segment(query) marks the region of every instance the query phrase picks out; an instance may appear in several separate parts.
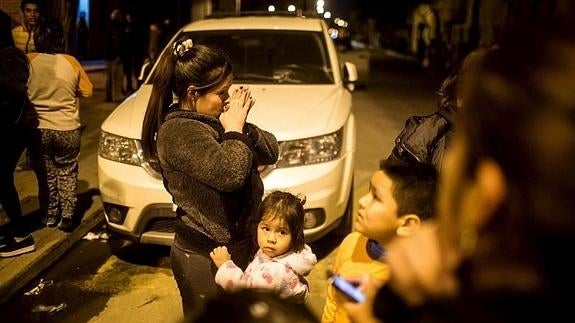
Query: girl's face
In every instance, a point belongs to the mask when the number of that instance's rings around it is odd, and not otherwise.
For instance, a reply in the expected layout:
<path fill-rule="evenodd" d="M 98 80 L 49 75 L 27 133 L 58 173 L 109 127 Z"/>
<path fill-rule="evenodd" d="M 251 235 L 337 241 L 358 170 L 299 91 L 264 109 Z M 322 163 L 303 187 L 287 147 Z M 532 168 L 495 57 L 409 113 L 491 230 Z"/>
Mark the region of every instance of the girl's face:
<path fill-rule="evenodd" d="M 233 76 L 234 75 L 230 74 L 213 90 L 202 95 L 198 97 L 195 104 L 196 108 L 196 112 L 203 114 L 212 116 L 218 118 L 223 111 L 225 105 L 229 103 L 229 89 L 232 84 Z"/>
<path fill-rule="evenodd" d="M 257 234 L 258 245 L 265 255 L 269 257 L 274 257 L 279 256 L 289 251 L 292 245 L 292 235 L 286 223 L 281 220 L 279 216 L 268 216 L 264 215 L 264 216 L 258 225 Z"/>

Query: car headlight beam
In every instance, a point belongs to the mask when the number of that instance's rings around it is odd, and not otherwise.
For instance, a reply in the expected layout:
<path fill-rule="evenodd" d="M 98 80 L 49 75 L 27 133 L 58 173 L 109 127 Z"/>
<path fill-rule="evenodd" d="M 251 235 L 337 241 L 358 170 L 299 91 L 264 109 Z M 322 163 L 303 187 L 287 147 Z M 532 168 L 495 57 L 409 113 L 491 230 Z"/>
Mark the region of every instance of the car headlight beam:
<path fill-rule="evenodd" d="M 276 164 L 276 168 L 290 167 L 297 166 L 314 164 L 332 161 L 340 157 L 342 148 L 343 129 L 342 129 L 330 134 L 321 136 L 289 141 L 280 142 L 280 155 L 277 163 Z"/>

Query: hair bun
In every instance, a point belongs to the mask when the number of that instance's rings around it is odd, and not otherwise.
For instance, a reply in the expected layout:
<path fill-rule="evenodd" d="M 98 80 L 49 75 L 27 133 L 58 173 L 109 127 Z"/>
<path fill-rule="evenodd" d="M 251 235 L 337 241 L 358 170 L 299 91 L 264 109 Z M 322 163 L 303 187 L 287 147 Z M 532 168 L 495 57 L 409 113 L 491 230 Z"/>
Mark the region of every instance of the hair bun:
<path fill-rule="evenodd" d="M 188 38 L 187 39 L 183 39 L 175 42 L 173 45 L 173 53 L 176 57 L 181 58 L 194 46 L 192 39 Z"/>

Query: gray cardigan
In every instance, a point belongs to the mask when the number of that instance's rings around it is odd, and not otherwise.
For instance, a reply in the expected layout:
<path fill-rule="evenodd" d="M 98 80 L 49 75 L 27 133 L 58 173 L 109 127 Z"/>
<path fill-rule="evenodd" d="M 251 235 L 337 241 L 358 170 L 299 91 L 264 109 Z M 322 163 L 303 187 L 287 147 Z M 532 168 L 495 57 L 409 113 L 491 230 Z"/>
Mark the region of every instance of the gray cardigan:
<path fill-rule="evenodd" d="M 173 201 L 178 207 L 175 229 L 176 234 L 175 243 L 182 248 L 209 252 L 215 245 L 228 245 L 234 241 L 247 238 L 258 221 L 258 208 L 263 195 L 263 184 L 256 166 L 273 164 L 278 160 L 279 147 L 274 135 L 259 128 L 252 124 L 246 123 L 244 134 L 236 132 L 225 132 L 217 118 L 184 110 L 177 110 L 168 114 L 158 132 L 157 141 L 157 150 L 166 189 L 172 195 Z"/>

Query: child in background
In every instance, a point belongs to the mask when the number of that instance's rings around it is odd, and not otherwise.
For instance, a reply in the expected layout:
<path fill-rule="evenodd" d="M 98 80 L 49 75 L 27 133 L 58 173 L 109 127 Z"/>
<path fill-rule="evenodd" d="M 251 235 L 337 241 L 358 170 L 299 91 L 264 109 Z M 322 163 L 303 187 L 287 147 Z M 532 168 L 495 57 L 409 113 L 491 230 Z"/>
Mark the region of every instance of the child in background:
<path fill-rule="evenodd" d="M 274 191 L 263 200 L 259 211 L 260 221 L 257 227 L 257 240 L 259 248 L 253 260 L 248 266 L 244 272 L 232 261 L 225 245 L 216 248 L 209 254 L 218 268 L 215 278 L 216 283 L 228 291 L 232 291 L 245 288 L 259 288 L 277 291 L 280 297 L 289 299 L 302 304 L 307 296 L 309 287 L 304 277 L 308 275 L 317 261 L 316 257 L 309 246 L 305 244 L 303 229 L 304 219 L 303 201 L 291 194 L 286 192 Z"/>
<path fill-rule="evenodd" d="M 433 215 L 435 201 L 437 178 L 436 170 L 431 165 L 427 164 L 388 159 L 381 162 L 380 169 L 372 175 L 370 183 L 369 193 L 360 198 L 358 212 L 354 224 L 355 232 L 350 233 L 341 243 L 335 258 L 332 271 L 344 278 L 368 274 L 374 280 L 383 283 L 389 279 L 390 271 L 388 265 L 376 260 L 380 256 L 377 249 L 382 247 L 385 253 L 385 246 L 396 237 L 409 236 L 418 229 L 422 221 L 428 219 Z M 328 285 L 327 296 L 321 320 L 323 322 L 350 322 L 350 319 L 337 300 L 335 287 Z"/>

